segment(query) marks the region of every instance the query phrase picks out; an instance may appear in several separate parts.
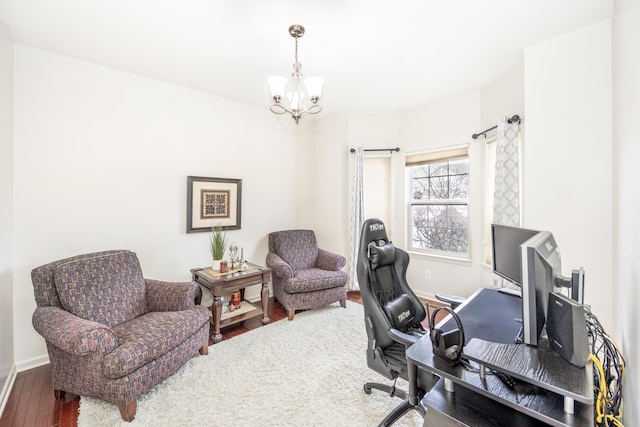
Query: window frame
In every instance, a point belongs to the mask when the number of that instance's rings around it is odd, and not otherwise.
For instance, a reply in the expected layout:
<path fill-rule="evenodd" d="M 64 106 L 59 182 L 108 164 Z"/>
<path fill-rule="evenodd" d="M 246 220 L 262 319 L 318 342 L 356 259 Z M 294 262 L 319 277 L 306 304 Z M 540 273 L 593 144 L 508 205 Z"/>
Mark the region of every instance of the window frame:
<path fill-rule="evenodd" d="M 471 164 L 469 144 L 452 147 L 447 147 L 407 155 L 405 159 L 405 186 L 407 193 L 406 213 L 407 217 L 407 247 L 410 252 L 422 255 L 444 258 L 462 261 L 471 261 L 471 241 L 470 196 L 471 188 L 470 175 Z M 413 219 L 414 206 L 431 206 L 429 205 L 458 206 L 466 206 L 466 252 L 460 252 L 448 251 L 439 249 L 425 248 L 414 245 L 413 232 L 414 228 Z M 415 179 L 413 175 L 414 167 L 421 166 L 428 164 L 447 163 L 462 159 L 466 160 L 466 198 L 442 199 L 433 199 L 415 200 L 413 191 Z M 433 178 L 430 173 L 427 179 Z M 448 170 L 447 177 L 451 176 Z"/>

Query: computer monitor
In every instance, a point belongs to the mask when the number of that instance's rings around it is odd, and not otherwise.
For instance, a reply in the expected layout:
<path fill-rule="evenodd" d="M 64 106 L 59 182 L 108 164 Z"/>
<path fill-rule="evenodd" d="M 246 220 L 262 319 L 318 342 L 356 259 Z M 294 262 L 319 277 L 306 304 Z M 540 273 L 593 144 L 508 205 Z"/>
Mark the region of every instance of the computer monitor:
<path fill-rule="evenodd" d="M 523 228 L 519 227 L 496 224 L 491 224 L 492 252 L 492 257 L 493 273 L 519 286 L 522 286 L 521 256 L 520 245 L 536 235 L 538 231 Z"/>
<path fill-rule="evenodd" d="M 521 245 L 522 284 L 523 330 L 523 342 L 530 345 L 537 346 L 540 335 L 545 324 L 547 312 L 547 306 L 550 292 L 557 292 L 561 289 L 556 286 L 556 277 L 561 276 L 561 263 L 559 249 L 551 232 L 541 231 Z"/>

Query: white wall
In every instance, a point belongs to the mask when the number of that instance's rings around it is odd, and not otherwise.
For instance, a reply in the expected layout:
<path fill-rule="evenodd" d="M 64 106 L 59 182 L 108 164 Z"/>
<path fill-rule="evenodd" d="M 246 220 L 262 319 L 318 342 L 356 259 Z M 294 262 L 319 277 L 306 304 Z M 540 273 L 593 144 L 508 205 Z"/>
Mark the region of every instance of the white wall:
<path fill-rule="evenodd" d="M 308 127 L 308 133 L 298 142 L 307 153 L 309 163 L 297 178 L 305 182 L 305 203 L 299 204 L 298 208 L 301 214 L 297 215 L 296 219 L 300 228 L 309 228 L 315 231 L 319 247 L 346 256 L 348 252 L 348 231 L 349 227 L 347 198 L 349 193 L 349 182 L 346 178 L 348 171 L 348 151 L 346 147 L 347 123 L 346 116 L 342 114 L 335 114 L 325 116 L 315 122 L 313 127 Z"/>
<path fill-rule="evenodd" d="M 617 325 L 615 336 L 620 337 L 620 342 L 627 364 L 627 369 L 624 381 L 625 414 L 624 425 L 640 425 L 640 411 L 636 403 L 640 398 L 640 350 L 637 345 L 640 341 L 640 318 L 637 314 L 640 306 L 640 227 L 638 223 L 638 212 L 640 212 L 640 192 L 638 184 L 640 177 L 638 162 L 640 158 L 640 138 L 638 134 L 638 125 L 640 118 L 640 60 L 637 41 L 640 40 L 640 0 L 616 0 L 616 15 L 613 22 L 613 151 L 614 207 L 614 300 Z"/>
<path fill-rule="evenodd" d="M 481 90 L 481 125 L 479 131 L 495 126 L 501 117 L 511 117 L 515 114 L 519 115 L 522 120 L 520 128 L 523 129 L 526 125 L 526 118 L 523 117 L 524 109 L 524 61 L 522 57 L 518 64 L 506 72 L 492 83 Z"/>
<path fill-rule="evenodd" d="M 481 238 L 482 212 L 481 145 L 472 139 L 472 135 L 481 129 L 480 119 L 481 105 L 480 91 L 476 91 L 446 100 L 403 114 L 400 120 L 400 147 L 405 155 L 417 151 L 442 148 L 469 143 L 470 157 L 470 188 L 469 207 L 470 229 L 470 261 L 454 261 L 412 254 L 407 276 L 407 280 L 418 295 L 431 298 L 436 293 L 443 293 L 467 296 L 482 286 L 481 279 L 481 252 L 479 243 Z M 395 244 L 401 247 L 407 248 L 407 234 L 408 218 L 406 212 L 407 203 L 405 187 L 404 155 L 394 156 L 393 161 L 395 187 L 403 189 L 394 195 L 394 208 L 402 212 L 394 217 Z M 426 279 L 426 271 L 430 272 L 431 280 Z"/>
<path fill-rule="evenodd" d="M 612 113 L 611 20 L 606 20 L 530 47 L 525 50 L 525 110 L 526 130 L 524 184 L 524 225 L 530 228 L 552 231 L 561 251 L 563 273 L 568 276 L 573 268 L 584 267 L 586 271 L 585 292 L 585 303 L 592 305 L 593 311 L 608 330 L 613 331 L 612 204 Z"/>
<path fill-rule="evenodd" d="M 186 234 L 186 180 L 188 175 L 242 179 L 242 229 L 228 233 L 230 238 L 243 246 L 247 258 L 263 264 L 267 249 L 266 235 L 273 230 L 295 226 L 295 171 L 296 141 L 292 131 L 293 121 L 273 114 L 266 108 L 251 107 L 173 85 L 14 44 L 14 155 L 14 319 L 16 342 L 15 355 L 19 371 L 46 361 L 45 343 L 30 324 L 35 305 L 30 277 L 31 269 L 47 262 L 85 252 L 125 247 L 138 253 L 145 276 L 166 280 L 190 280 L 190 268 L 209 265 L 208 233 Z"/>
<path fill-rule="evenodd" d="M 9 386 L 12 382 L 15 373 L 14 366 L 13 309 L 13 253 L 12 249 L 13 233 L 12 229 L 13 207 L 13 163 L 12 110 L 13 98 L 12 94 L 13 64 L 12 44 L 8 27 L 0 19 L 0 413 L 8 396 Z"/>

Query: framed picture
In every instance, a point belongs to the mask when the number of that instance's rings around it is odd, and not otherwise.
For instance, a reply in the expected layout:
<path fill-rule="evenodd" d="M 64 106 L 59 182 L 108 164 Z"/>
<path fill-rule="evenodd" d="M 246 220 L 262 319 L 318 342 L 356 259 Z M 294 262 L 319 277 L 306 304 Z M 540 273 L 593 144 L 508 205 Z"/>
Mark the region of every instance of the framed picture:
<path fill-rule="evenodd" d="M 187 176 L 187 233 L 198 232 L 209 232 L 213 226 L 221 226 L 223 230 L 241 229 L 241 193 L 242 179 L 231 179 Z"/>

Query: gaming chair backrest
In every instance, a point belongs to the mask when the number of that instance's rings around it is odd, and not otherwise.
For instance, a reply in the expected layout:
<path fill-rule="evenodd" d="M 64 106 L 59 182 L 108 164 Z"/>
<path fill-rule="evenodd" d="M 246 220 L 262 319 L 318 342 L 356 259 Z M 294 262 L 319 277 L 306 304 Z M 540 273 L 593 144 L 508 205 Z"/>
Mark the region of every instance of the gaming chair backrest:
<path fill-rule="evenodd" d="M 381 255 L 382 259 L 378 260 L 381 265 L 376 268 L 372 268 L 369 255 L 371 245 L 382 246 L 389 242 L 384 223 L 376 217 L 365 221 L 361 229 L 360 244 L 357 266 L 358 279 L 365 313 L 365 319 L 370 318 L 372 323 L 375 334 L 376 345 L 383 349 L 392 345 L 394 341 L 388 336 L 388 330 L 392 327 L 389 319 L 383 307 L 385 303 L 403 294 L 407 295 L 411 300 L 415 314 L 414 319 L 418 323 L 425 319 L 426 312 L 420 301 L 408 285 L 406 279 L 406 273 L 410 258 L 407 252 L 394 246 L 392 251 Z M 387 258 L 393 256 L 392 260 Z"/>

